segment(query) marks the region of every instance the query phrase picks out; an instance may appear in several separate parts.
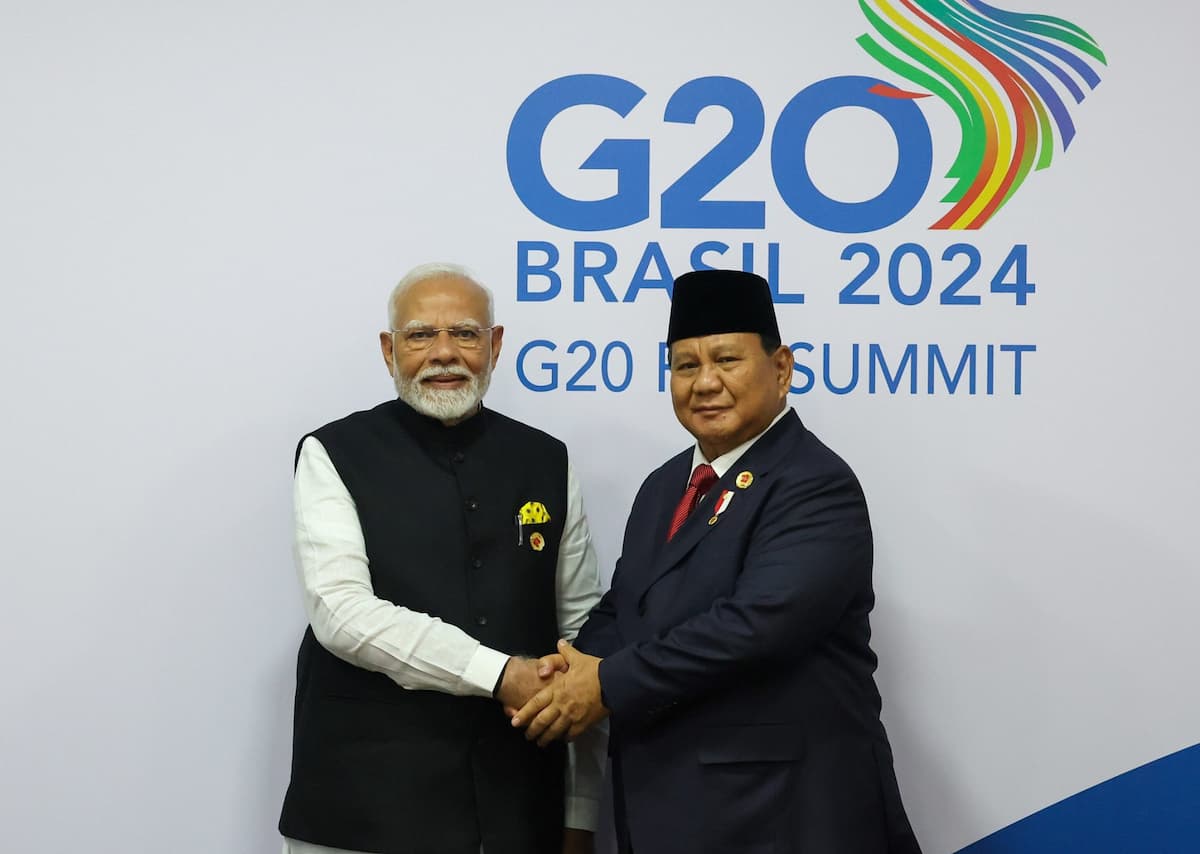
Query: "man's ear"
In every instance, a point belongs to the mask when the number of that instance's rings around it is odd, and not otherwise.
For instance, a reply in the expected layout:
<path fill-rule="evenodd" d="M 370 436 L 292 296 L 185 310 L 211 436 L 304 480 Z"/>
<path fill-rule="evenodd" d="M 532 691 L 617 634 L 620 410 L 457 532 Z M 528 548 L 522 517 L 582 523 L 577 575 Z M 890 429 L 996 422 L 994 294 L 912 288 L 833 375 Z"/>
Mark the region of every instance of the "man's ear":
<path fill-rule="evenodd" d="M 393 335 L 387 331 L 379 332 L 381 352 L 388 370 L 389 376 L 394 376 L 395 374 L 393 363 L 394 358 L 393 345 Z"/>
<path fill-rule="evenodd" d="M 794 354 L 790 347 L 781 344 L 772 357 L 773 364 L 777 374 L 777 378 L 781 391 L 781 395 L 785 400 L 790 389 L 794 368 Z"/>
<path fill-rule="evenodd" d="M 491 367 L 494 369 L 498 359 L 501 349 L 503 337 L 504 327 L 500 325 L 495 325 L 491 331 L 492 350 L 491 363 Z"/>

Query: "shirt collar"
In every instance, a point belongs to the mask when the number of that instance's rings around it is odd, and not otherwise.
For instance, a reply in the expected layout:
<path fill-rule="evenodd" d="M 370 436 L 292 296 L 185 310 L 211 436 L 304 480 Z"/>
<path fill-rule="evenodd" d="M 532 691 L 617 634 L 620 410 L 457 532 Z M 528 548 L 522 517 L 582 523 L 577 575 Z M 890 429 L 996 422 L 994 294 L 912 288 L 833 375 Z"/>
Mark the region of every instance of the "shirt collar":
<path fill-rule="evenodd" d="M 793 408 L 785 407 L 763 431 L 741 444 L 713 460 L 707 460 L 703 454 L 698 444 L 693 448 L 693 460 L 689 476 L 699 464 L 707 463 L 713 468 L 718 478 L 722 477 L 753 444 L 767 432 Z"/>

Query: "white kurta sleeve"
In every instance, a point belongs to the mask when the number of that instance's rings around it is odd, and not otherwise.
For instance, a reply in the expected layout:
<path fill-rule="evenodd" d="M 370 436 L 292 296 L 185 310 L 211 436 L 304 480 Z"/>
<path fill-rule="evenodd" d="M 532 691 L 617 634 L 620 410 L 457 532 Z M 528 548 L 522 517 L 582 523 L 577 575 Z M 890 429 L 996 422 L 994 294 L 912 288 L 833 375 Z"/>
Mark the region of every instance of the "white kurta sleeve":
<path fill-rule="evenodd" d="M 591 540 L 584 511 L 581 489 L 572 467 L 568 464 L 568 502 L 557 566 L 557 598 L 559 630 L 564 638 L 573 640 L 600 596 L 597 558 Z M 567 827 L 594 831 L 597 827 L 607 749 L 607 721 L 585 733 L 568 746 L 568 760 L 566 775 L 565 823 Z"/>
<path fill-rule="evenodd" d="M 296 471 L 294 488 L 295 554 L 308 618 L 318 641 L 334 655 L 356 666 L 384 674 L 406 689 L 439 691 L 462 696 L 490 696 L 509 656 L 483 645 L 462 630 L 428 614 L 402 607 L 377 597 L 372 587 L 365 544 L 355 505 L 322 444 L 310 435 L 302 444 Z M 583 533 L 586 547 L 590 550 L 585 524 Z"/>

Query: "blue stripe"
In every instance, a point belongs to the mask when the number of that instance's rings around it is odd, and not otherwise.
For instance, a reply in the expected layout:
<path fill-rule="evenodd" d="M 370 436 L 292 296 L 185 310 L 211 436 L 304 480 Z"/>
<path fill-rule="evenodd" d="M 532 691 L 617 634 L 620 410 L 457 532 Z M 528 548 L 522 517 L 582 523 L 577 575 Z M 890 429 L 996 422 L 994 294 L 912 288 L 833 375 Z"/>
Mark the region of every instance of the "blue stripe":
<path fill-rule="evenodd" d="M 960 850 L 959 854 L 1118 854 L 1191 854 L 1200 851 L 1200 743 L 1099 784 L 1044 809 Z"/>

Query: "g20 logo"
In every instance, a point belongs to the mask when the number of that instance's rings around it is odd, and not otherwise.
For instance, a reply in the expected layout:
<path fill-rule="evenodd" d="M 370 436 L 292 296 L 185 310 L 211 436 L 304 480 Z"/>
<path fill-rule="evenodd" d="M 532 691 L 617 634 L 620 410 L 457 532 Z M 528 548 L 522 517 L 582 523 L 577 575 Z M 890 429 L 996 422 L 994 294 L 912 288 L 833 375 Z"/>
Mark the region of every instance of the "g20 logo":
<path fill-rule="evenodd" d="M 873 77 L 839 76 L 813 83 L 794 96 L 779 114 L 770 139 L 771 174 L 779 197 L 797 217 L 819 228 L 842 233 L 872 232 L 897 222 L 914 209 L 930 185 L 934 142 L 918 101 L 936 95 L 958 120 L 961 132 L 957 154 L 946 175 L 954 183 L 942 200 L 951 207 L 932 227 L 940 229 L 979 229 L 1009 200 L 1032 171 L 1050 167 L 1056 140 L 1066 151 L 1076 132 L 1063 93 L 1080 102 L 1100 81 L 1090 62 L 1107 62 L 1096 41 L 1078 26 L 1057 17 L 1006 12 L 976 0 L 931 0 L 915 5 L 907 0 L 860 0 L 859 5 L 878 36 L 862 35 L 857 42 L 875 61 L 927 91 L 905 91 Z M 581 74 L 553 79 L 530 94 L 515 112 L 507 138 L 507 169 L 516 195 L 533 214 L 552 225 L 575 231 L 617 230 L 646 220 L 651 216 L 650 139 L 602 139 L 579 168 L 614 172 L 617 190 L 604 199 L 574 199 L 553 186 L 542 165 L 541 148 L 549 124 L 564 111 L 583 105 L 601 106 L 625 119 L 647 93 L 630 81 L 607 75 Z M 732 77 L 693 78 L 670 96 L 662 121 L 692 125 L 706 107 L 723 107 L 733 119 L 729 133 L 659 194 L 662 228 L 764 229 L 766 204 L 761 200 L 719 201 L 704 198 L 758 150 L 767 129 L 762 101 L 749 85 Z M 889 184 L 870 200 L 846 203 L 826 196 L 813 183 L 805 157 L 809 135 L 822 116 L 842 107 L 864 107 L 888 124 L 898 147 L 898 166 Z"/>
<path fill-rule="evenodd" d="M 878 230 L 900 220 L 918 203 L 928 185 L 932 164 L 932 140 L 926 120 L 912 100 L 889 98 L 875 93 L 882 81 L 861 77 L 836 77 L 816 83 L 801 91 L 785 106 L 776 123 L 771 142 L 771 164 L 775 185 L 783 201 L 799 218 L 829 231 L 849 233 Z M 568 108 L 591 104 L 607 108 L 625 118 L 646 95 L 644 90 L 621 78 L 599 75 L 573 75 L 550 81 L 533 92 L 517 110 L 508 133 L 507 156 L 510 179 L 519 198 L 532 213 L 548 223 L 574 231 L 622 229 L 650 218 L 650 139 L 603 139 L 580 168 L 612 170 L 616 176 L 616 193 L 599 200 L 574 199 L 557 190 L 547 178 L 541 160 L 542 140 L 551 121 Z M 674 93 L 666 105 L 663 121 L 694 125 L 701 111 L 713 105 L 727 109 L 734 121 L 728 134 L 660 194 L 661 225 L 665 228 L 764 229 L 766 204 L 761 200 L 715 201 L 703 198 L 759 149 L 764 135 L 765 115 L 761 99 L 746 83 L 729 77 L 703 77 L 687 82 Z M 804 158 L 807 140 L 816 122 L 831 110 L 853 105 L 873 111 L 890 126 L 900 149 L 897 170 L 889 185 L 873 199 L 856 203 L 840 202 L 820 192 L 810 177 Z"/>

